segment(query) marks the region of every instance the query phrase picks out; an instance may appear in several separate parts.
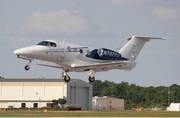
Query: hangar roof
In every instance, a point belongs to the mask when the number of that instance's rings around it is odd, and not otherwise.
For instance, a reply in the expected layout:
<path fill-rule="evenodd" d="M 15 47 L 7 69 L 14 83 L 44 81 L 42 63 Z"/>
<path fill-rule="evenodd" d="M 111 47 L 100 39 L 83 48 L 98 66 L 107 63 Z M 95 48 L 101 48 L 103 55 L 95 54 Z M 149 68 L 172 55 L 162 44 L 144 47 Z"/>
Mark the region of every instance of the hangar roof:
<path fill-rule="evenodd" d="M 0 82 L 64 82 L 64 79 L 52 78 L 2 78 L 1 77 Z M 80 79 L 71 79 L 70 83 L 71 82 L 73 82 L 78 80 Z"/>

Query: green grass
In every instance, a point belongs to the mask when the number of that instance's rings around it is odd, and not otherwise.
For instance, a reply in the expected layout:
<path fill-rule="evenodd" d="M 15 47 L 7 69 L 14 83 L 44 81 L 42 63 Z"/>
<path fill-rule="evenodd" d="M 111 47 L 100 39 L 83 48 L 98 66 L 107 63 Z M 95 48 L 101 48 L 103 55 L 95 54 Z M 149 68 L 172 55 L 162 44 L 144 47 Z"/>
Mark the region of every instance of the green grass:
<path fill-rule="evenodd" d="M 9 110 L 7 111 L 0 111 L 0 116 L 4 116 L 13 117 L 13 116 L 20 117 L 180 117 L 180 112 L 176 112 L 158 111 L 138 111 L 140 112 L 134 111 L 101 111 L 49 111 L 46 113 L 44 113 L 39 110 Z"/>

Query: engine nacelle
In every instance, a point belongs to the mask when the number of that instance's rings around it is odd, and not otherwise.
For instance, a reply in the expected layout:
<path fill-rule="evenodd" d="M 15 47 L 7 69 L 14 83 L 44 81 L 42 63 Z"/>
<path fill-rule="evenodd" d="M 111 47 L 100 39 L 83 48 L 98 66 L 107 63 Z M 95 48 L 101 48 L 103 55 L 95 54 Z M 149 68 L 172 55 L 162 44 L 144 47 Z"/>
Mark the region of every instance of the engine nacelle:
<path fill-rule="evenodd" d="M 108 49 L 104 48 L 100 48 L 98 51 L 98 54 L 101 58 L 109 60 L 117 60 L 121 58 L 121 54 L 118 53 L 118 52 Z"/>

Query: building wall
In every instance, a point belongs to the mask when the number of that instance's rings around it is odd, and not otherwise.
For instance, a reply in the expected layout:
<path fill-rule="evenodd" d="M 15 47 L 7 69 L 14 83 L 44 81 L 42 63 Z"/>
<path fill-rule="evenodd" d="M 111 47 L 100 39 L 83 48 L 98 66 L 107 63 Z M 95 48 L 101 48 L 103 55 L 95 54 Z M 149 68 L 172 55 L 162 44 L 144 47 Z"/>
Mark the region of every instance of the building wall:
<path fill-rule="evenodd" d="M 99 98 L 94 98 L 92 102 L 93 106 L 93 109 L 96 110 L 124 110 L 124 100 L 122 99 L 113 98 L 107 97 L 103 97 L 105 98 L 101 97 Z"/>
<path fill-rule="evenodd" d="M 34 103 L 37 103 L 38 107 L 41 107 L 39 108 L 46 106 L 48 102 L 44 102 L 36 101 L 33 102 L 32 100 L 32 102 L 22 101 L 17 102 L 19 101 L 13 101 L 11 102 L 0 102 L 0 108 L 7 108 L 8 106 L 12 106 L 16 108 L 22 108 L 22 103 L 25 103 L 25 107 L 28 108 L 34 108 Z"/>
<path fill-rule="evenodd" d="M 65 91 L 63 82 L 24 82 L 1 82 L 0 85 L 0 108 L 6 108 L 9 106 L 13 106 L 19 108 L 17 107 L 22 107 L 21 103 L 26 103 L 26 107 L 31 108 L 29 107 L 34 107 L 34 103 L 38 103 L 38 107 L 42 107 L 46 106 L 47 103 L 52 101 L 52 99 L 64 98 L 63 97 L 65 94 L 66 96 L 66 91 Z M 33 102 L 28 102 L 31 101 Z"/>
<path fill-rule="evenodd" d="M 21 103 L 26 103 L 26 107 L 30 108 L 34 107 L 34 103 L 38 103 L 38 107 L 42 107 L 46 106 L 46 104 L 50 102 L 54 99 L 63 98 L 67 100 L 67 105 L 71 104 L 75 104 L 80 106 L 84 109 L 88 110 L 92 108 L 92 85 L 89 84 L 81 80 L 72 80 L 68 83 L 62 82 L 0 82 L 0 108 L 7 108 L 8 106 L 21 107 L 22 107 Z"/>
<path fill-rule="evenodd" d="M 171 103 L 169 107 L 167 107 L 167 111 L 180 111 L 180 103 Z"/>
<path fill-rule="evenodd" d="M 82 107 L 83 109 L 87 110 L 92 109 L 92 85 L 89 84 L 82 81 L 79 81 L 75 82 L 68 84 L 67 91 L 67 102 L 68 100 L 67 104 L 73 105 L 77 105 Z M 69 97 L 70 96 L 72 97 Z"/>
<path fill-rule="evenodd" d="M 63 98 L 64 94 L 65 96 L 66 94 L 64 90 L 64 84 L 61 82 L 56 83 L 52 82 L 23 82 L 19 83 L 13 82 L 6 82 L 4 83 L 0 83 L 0 100 L 34 100 L 47 100 L 54 99 Z"/>

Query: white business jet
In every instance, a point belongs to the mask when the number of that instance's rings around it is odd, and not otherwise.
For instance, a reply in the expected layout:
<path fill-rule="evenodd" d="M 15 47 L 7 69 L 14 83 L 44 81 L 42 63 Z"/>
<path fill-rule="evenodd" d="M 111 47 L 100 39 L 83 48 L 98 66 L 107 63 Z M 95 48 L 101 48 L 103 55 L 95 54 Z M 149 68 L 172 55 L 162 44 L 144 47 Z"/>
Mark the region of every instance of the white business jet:
<path fill-rule="evenodd" d="M 136 62 L 135 61 L 145 42 L 150 41 L 150 39 L 160 39 L 165 40 L 165 38 L 149 37 L 141 37 L 133 36 L 129 38 L 127 43 L 121 48 L 116 49 L 98 48 L 100 49 L 91 48 L 86 46 L 82 46 L 64 42 L 64 41 L 59 42 L 56 40 L 46 40 L 41 42 L 36 45 L 30 46 L 15 50 L 14 53 L 17 57 L 18 58 L 24 59 L 29 61 L 29 63 L 25 66 L 25 70 L 29 70 L 31 62 L 35 59 L 54 63 L 53 65 L 47 64 L 36 64 L 38 65 L 62 69 L 62 78 L 63 76 L 65 82 L 69 82 L 70 81 L 70 77 L 68 76 L 68 72 L 89 72 L 88 77 L 89 81 L 92 82 L 95 80 L 95 74 L 96 72 L 112 70 L 112 69 L 129 70 L 130 70 L 136 66 Z"/>

